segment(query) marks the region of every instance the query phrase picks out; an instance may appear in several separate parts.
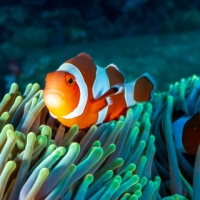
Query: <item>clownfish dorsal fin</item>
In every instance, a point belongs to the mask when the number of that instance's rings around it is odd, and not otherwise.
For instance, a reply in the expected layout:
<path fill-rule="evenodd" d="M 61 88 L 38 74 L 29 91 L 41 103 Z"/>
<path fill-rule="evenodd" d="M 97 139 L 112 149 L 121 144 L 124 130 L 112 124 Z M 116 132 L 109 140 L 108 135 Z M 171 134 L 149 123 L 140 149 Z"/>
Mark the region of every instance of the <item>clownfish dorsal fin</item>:
<path fill-rule="evenodd" d="M 96 67 L 96 65 L 95 65 L 93 60 L 91 56 L 84 52 L 83 52 L 81 53 L 80 53 L 76 56 L 66 61 L 65 62 L 65 63 L 69 63 L 72 64 L 77 67 L 85 66 L 86 68 L 89 67 L 91 68 L 92 65 L 95 69 Z"/>
<path fill-rule="evenodd" d="M 118 84 L 113 86 L 102 95 L 96 99 L 94 100 L 93 100 L 91 108 L 91 112 L 93 113 L 98 112 L 107 106 L 111 105 L 112 103 L 112 95 L 115 95 L 120 93 L 124 91 L 124 86 L 122 84 Z"/>
<path fill-rule="evenodd" d="M 93 61 L 92 57 L 88 54 L 84 52 L 82 52 L 78 54 L 77 57 L 79 57 L 79 58 L 87 60 L 89 62 L 93 62 Z"/>
<path fill-rule="evenodd" d="M 108 75 L 110 83 L 111 86 L 115 85 L 120 83 L 120 84 L 125 82 L 125 79 L 123 73 L 118 69 L 116 65 L 112 64 L 111 64 L 106 67 L 106 71 Z"/>
<path fill-rule="evenodd" d="M 76 56 L 66 61 L 66 63 L 69 63 L 75 66 L 82 74 L 84 78 L 84 79 L 88 81 L 89 80 L 91 79 L 91 80 L 93 81 L 89 84 L 92 84 L 94 80 L 92 80 L 91 78 L 94 77 L 95 79 L 96 67 L 96 66 L 91 56 L 86 53 L 81 53 Z"/>

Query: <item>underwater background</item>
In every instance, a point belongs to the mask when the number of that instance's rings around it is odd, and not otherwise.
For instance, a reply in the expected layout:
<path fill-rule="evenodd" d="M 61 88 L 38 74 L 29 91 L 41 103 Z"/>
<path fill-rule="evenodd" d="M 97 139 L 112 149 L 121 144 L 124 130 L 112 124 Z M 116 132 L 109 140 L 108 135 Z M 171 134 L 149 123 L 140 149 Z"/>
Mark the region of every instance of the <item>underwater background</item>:
<path fill-rule="evenodd" d="M 0 97 L 8 90 L 12 82 L 17 82 L 23 91 L 28 82 L 38 82 L 43 88 L 45 75 L 50 71 L 54 71 L 66 60 L 76 55 L 81 52 L 86 52 L 92 56 L 96 64 L 105 67 L 110 63 L 114 63 L 123 71 L 126 76 L 127 81 L 133 80 L 143 73 L 148 72 L 156 79 L 158 90 L 167 90 L 169 84 L 192 75 L 199 74 L 200 30 L 200 2 L 197 0 L 182 0 L 178 1 L 172 0 L 166 0 L 162 1 L 154 0 L 87 0 L 83 1 L 77 0 L 69 0 L 65 1 L 61 0 L 54 1 L 40 0 L 31 1 L 17 0 L 2 0 L 0 6 L 0 61 L 1 65 L 0 70 L 0 82 L 1 86 Z"/>
<path fill-rule="evenodd" d="M 39 0 L 32 1 L 14 0 L 1 1 L 0 6 L 0 101 L 0 174 L 0 199 L 31 199 L 71 199 L 80 200 L 85 199 L 160 200 L 199 200 L 200 170 L 200 127 L 199 123 L 200 93 L 199 65 L 200 53 L 200 2 L 196 0 L 162 0 L 92 0 L 59 0 L 55 1 Z M 139 103 L 128 110 L 125 116 L 120 116 L 118 120 L 105 123 L 82 130 L 76 125 L 69 128 L 64 126 L 55 119 L 51 117 L 42 99 L 42 91 L 46 74 L 51 71 L 55 71 L 64 61 L 75 56 L 81 52 L 85 52 L 91 55 L 95 63 L 102 67 L 106 67 L 109 63 L 114 63 L 125 75 L 127 81 L 131 81 L 147 71 L 155 78 L 157 88 L 153 100 L 149 103 Z M 182 139 L 179 135 L 186 132 L 187 137 L 183 139 L 187 153 L 177 145 L 177 140 Z M 177 130 L 177 126 L 183 128 Z"/>

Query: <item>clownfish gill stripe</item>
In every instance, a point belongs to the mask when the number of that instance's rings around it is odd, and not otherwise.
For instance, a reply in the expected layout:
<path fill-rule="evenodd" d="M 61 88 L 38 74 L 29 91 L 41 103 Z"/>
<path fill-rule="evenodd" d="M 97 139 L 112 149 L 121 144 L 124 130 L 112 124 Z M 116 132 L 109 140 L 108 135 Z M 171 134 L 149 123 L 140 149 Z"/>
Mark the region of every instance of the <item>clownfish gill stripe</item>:
<path fill-rule="evenodd" d="M 94 98 L 95 99 L 101 96 L 102 95 L 109 89 L 110 85 L 107 74 L 105 69 L 98 66 L 96 66 L 96 76 L 92 89 L 92 91 Z M 96 123 L 97 124 L 99 124 L 103 122 L 107 114 L 108 108 L 108 106 L 102 109 L 102 110 L 98 112 L 98 119 Z"/>
<path fill-rule="evenodd" d="M 126 104 L 127 107 L 132 106 L 136 104 L 136 102 L 133 97 L 134 90 L 134 86 L 135 86 L 134 82 L 129 82 L 131 83 L 126 83 L 125 86 L 124 93 Z"/>
<path fill-rule="evenodd" d="M 58 69 L 57 71 L 64 71 L 69 73 L 75 76 L 76 77 L 76 81 L 80 89 L 80 97 L 78 105 L 72 112 L 64 116 L 62 116 L 62 118 L 67 119 L 72 119 L 72 118 L 80 116 L 84 111 L 87 102 L 88 96 L 88 89 L 83 77 L 81 73 L 78 69 L 77 67 L 72 64 L 68 63 L 63 63 Z"/>
<path fill-rule="evenodd" d="M 183 117 L 179 119 L 173 123 L 173 126 L 172 124 L 174 134 L 173 134 L 177 149 L 178 149 L 183 153 L 188 153 L 185 149 L 182 142 L 183 135 L 183 131 L 185 123 L 188 121 L 188 117 Z"/>

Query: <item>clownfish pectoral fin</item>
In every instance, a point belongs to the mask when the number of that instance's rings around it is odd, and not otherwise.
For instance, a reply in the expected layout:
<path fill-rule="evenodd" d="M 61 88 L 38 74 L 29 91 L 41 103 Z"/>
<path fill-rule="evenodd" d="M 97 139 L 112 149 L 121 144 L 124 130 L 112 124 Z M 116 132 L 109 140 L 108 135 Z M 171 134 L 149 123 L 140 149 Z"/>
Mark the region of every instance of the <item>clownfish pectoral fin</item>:
<path fill-rule="evenodd" d="M 114 85 L 108 90 L 103 94 L 92 102 L 91 111 L 93 113 L 98 112 L 107 106 L 111 105 L 112 103 L 112 95 L 115 95 L 124 91 L 124 85 L 122 84 L 118 84 Z"/>
<path fill-rule="evenodd" d="M 154 91 L 155 87 L 155 82 L 151 76 L 147 73 L 144 74 L 134 81 L 129 83 L 125 84 L 125 98 L 127 106 L 127 107 L 132 106 L 138 102 L 145 102 L 151 100 L 152 96 L 152 92 Z"/>
<path fill-rule="evenodd" d="M 98 98 L 105 98 L 110 96 L 115 95 L 124 91 L 124 85 L 122 84 L 118 84 L 114 85 L 101 96 Z"/>
<path fill-rule="evenodd" d="M 112 100 L 111 97 L 108 97 L 104 98 L 100 98 L 92 101 L 91 107 L 90 110 L 91 113 L 97 113 L 107 106 L 108 106 L 112 104 Z"/>

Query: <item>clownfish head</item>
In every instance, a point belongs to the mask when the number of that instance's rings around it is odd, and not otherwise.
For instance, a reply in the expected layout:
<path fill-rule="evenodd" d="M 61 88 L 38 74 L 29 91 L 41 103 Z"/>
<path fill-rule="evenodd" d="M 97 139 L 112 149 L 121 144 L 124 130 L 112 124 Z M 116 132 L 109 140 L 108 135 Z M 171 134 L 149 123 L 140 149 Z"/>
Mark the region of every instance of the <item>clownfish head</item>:
<path fill-rule="evenodd" d="M 62 117 L 67 115 L 73 111 L 78 106 L 80 97 L 80 90 L 75 77 L 74 75 L 64 71 L 54 71 L 56 72 L 49 73 L 47 74 L 46 79 L 46 84 L 43 93 L 43 99 L 51 115 L 56 118 Z"/>

